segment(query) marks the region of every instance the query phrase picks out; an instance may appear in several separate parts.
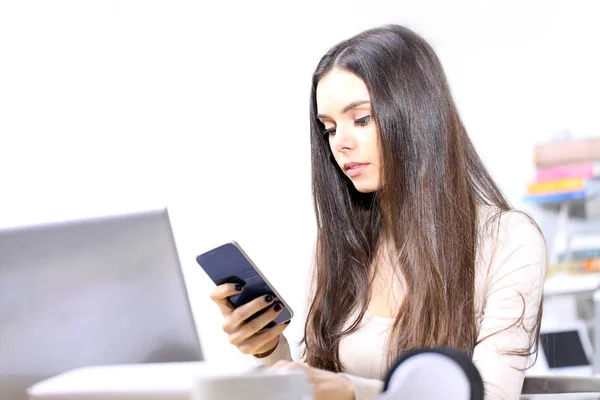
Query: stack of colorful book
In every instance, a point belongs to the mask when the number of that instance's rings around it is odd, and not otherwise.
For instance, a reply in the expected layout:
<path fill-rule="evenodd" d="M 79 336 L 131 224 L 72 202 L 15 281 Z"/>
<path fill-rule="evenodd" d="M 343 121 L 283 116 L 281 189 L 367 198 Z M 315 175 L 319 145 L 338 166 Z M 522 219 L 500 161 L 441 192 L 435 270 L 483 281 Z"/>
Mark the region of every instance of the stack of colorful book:
<path fill-rule="evenodd" d="M 556 141 L 537 145 L 534 149 L 534 159 L 536 170 L 535 180 L 528 185 L 524 202 L 529 203 L 555 203 L 568 200 L 587 199 L 600 194 L 600 138 L 588 138 L 584 139 Z"/>
<path fill-rule="evenodd" d="M 600 272 L 600 250 L 585 250 L 583 251 L 575 251 L 570 254 L 560 254 L 557 262 L 548 265 L 547 274 L 549 276 L 557 273 L 578 274 L 593 272 Z"/>

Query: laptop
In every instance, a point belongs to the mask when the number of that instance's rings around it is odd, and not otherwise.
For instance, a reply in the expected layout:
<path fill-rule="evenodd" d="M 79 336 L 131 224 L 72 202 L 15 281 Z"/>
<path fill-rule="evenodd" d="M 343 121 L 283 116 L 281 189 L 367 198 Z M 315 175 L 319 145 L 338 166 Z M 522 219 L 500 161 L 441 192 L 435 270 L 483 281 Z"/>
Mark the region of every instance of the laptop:
<path fill-rule="evenodd" d="M 593 376 L 593 370 L 591 361 L 593 353 L 592 347 L 585 322 L 580 320 L 562 323 L 560 325 L 551 327 L 542 327 L 540 334 L 540 351 L 538 353 L 538 369 L 541 369 L 544 374 L 549 375 L 576 376 Z"/>
<path fill-rule="evenodd" d="M 91 366 L 202 361 L 202 353 L 185 286 L 167 209 L 160 208 L 66 219 L 33 224 L 0 228 L 0 399 L 27 400 L 26 389 L 37 382 L 72 369 Z"/>

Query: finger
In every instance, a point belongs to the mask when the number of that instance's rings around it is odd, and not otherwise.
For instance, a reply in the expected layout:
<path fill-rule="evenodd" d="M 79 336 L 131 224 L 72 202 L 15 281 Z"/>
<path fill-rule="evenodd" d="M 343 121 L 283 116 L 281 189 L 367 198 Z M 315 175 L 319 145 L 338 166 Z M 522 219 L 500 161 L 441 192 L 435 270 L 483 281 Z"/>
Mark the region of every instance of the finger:
<path fill-rule="evenodd" d="M 234 283 L 223 283 L 225 284 L 218 285 L 211 290 L 210 294 L 210 298 L 215 302 L 224 300 L 228 298 L 229 296 L 240 293 L 243 289 L 243 285 Z"/>
<path fill-rule="evenodd" d="M 270 309 L 259 316 L 242 325 L 230 335 L 230 341 L 233 345 L 237 346 L 250 337 L 258 333 L 271 322 L 283 311 L 283 306 L 279 303 L 275 303 Z"/>
<path fill-rule="evenodd" d="M 233 310 L 227 318 L 223 325 L 223 330 L 228 333 L 232 333 L 250 317 L 259 311 L 271 305 L 274 300 L 274 296 L 270 294 L 261 296 Z"/>
<path fill-rule="evenodd" d="M 233 295 L 238 294 L 243 290 L 243 286 L 239 284 L 231 283 L 217 285 L 209 294 L 210 298 L 218 305 L 223 315 L 229 315 L 234 309 L 230 302 L 228 298 Z"/>
<path fill-rule="evenodd" d="M 276 326 L 271 328 L 270 328 L 251 337 L 250 337 L 238 345 L 237 346 L 240 351 L 245 354 L 256 354 L 257 352 L 271 341 L 278 337 L 288 326 L 288 324 L 280 324 Z"/>

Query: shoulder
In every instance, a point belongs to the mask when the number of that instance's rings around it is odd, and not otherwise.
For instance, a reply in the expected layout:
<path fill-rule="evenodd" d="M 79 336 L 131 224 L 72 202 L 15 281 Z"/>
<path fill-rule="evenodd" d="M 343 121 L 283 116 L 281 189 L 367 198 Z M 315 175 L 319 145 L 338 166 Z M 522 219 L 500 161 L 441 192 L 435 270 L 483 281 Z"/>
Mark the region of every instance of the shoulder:
<path fill-rule="evenodd" d="M 503 211 L 491 206 L 481 206 L 479 210 L 479 219 L 477 261 L 477 269 L 487 278 L 488 282 L 510 276 L 529 277 L 528 281 L 538 281 L 545 276 L 547 258 L 545 240 L 537 223 L 527 214 L 518 210 Z"/>
<path fill-rule="evenodd" d="M 528 246 L 536 248 L 545 252 L 545 241 L 541 230 L 532 217 L 522 211 L 516 210 L 504 211 L 492 206 L 485 205 L 479 207 L 478 214 L 478 242 L 482 247 L 486 247 L 497 250 L 515 250 L 519 247 Z"/>

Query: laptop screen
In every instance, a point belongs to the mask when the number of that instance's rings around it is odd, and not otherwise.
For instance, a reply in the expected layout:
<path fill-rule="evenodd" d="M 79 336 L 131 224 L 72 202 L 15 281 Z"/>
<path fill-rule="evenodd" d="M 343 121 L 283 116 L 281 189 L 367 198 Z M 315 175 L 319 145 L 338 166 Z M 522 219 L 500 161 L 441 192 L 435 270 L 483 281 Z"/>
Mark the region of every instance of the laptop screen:
<path fill-rule="evenodd" d="M 570 330 L 568 331 L 545 333 L 541 333 L 541 342 L 543 349 L 549 368 L 558 368 L 584 366 L 589 365 L 589 361 L 584 350 L 578 330 Z"/>

